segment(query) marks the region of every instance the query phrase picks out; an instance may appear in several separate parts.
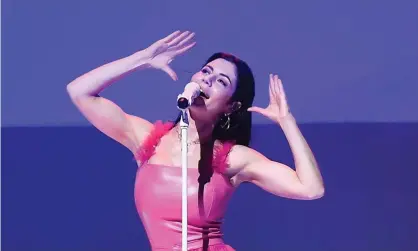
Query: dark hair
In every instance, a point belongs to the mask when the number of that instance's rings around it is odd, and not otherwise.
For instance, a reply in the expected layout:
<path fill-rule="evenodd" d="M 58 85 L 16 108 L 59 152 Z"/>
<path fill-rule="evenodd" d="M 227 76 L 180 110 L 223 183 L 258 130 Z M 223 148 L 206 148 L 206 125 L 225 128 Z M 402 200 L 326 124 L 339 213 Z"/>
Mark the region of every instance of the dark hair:
<path fill-rule="evenodd" d="M 229 116 L 222 115 L 219 121 L 215 126 L 213 133 L 213 137 L 215 140 L 228 141 L 232 141 L 236 144 L 248 146 L 250 142 L 251 138 L 252 114 L 246 110 L 252 106 L 255 94 L 255 82 L 253 74 L 247 63 L 236 57 L 230 54 L 220 52 L 214 54 L 206 61 L 205 65 L 217 59 L 224 59 L 234 64 L 236 68 L 237 78 L 237 86 L 235 91 L 230 100 L 230 102 L 236 101 L 241 103 L 241 107 L 233 112 Z M 175 121 L 176 125 L 180 120 L 180 115 Z M 228 116 L 229 118 L 229 127 L 228 124 Z"/>

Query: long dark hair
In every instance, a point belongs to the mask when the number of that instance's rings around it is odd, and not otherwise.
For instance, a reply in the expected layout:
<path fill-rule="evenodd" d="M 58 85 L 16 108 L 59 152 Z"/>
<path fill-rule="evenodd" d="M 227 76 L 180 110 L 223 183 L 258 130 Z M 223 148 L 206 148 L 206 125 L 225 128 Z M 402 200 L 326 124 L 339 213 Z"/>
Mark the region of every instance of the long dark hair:
<path fill-rule="evenodd" d="M 235 102 L 241 102 L 241 107 L 228 115 L 222 115 L 215 127 L 213 133 L 213 139 L 223 141 L 232 141 L 236 144 L 247 146 L 249 145 L 251 138 L 252 116 L 251 112 L 248 112 L 247 109 L 252 106 L 255 94 L 255 82 L 253 74 L 247 63 L 233 55 L 225 53 L 219 52 L 210 56 L 204 65 L 205 65 L 217 59 L 223 59 L 235 64 L 237 75 L 237 86 L 235 91 L 230 100 L 230 103 Z M 180 114 L 174 123 L 177 124 L 180 120 Z"/>

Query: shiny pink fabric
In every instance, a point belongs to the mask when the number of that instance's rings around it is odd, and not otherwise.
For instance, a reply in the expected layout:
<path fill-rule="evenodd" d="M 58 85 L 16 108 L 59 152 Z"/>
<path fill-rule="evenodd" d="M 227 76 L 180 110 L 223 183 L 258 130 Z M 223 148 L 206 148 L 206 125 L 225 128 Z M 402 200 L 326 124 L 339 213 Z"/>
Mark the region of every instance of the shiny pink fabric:
<path fill-rule="evenodd" d="M 182 229 L 181 207 L 182 195 L 181 191 L 182 173 L 181 167 L 166 166 L 147 163 L 160 139 L 171 127 L 158 121 L 149 137 L 138 152 L 137 158 L 143 163 L 138 169 L 135 184 L 135 201 L 138 213 L 144 226 L 151 245 L 152 251 L 161 251 L 176 250 L 181 251 Z M 213 163 L 215 171 L 209 181 L 203 186 L 199 184 L 198 179 L 200 175 L 198 169 L 193 167 L 189 168 L 187 181 L 188 185 L 188 250 L 197 251 L 233 251 L 234 249 L 223 242 L 221 228 L 228 203 L 234 191 L 234 188 L 227 177 L 223 175 L 226 157 L 233 144 L 226 144 L 215 150 Z"/>

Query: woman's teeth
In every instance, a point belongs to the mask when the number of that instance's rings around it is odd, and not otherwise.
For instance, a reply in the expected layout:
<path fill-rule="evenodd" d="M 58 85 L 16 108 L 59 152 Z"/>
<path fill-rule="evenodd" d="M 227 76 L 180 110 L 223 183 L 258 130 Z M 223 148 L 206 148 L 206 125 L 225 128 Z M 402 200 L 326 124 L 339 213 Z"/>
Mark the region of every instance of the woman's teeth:
<path fill-rule="evenodd" d="M 206 95 L 208 94 L 206 94 L 202 91 L 200 91 L 200 96 L 206 99 L 210 98 Z"/>

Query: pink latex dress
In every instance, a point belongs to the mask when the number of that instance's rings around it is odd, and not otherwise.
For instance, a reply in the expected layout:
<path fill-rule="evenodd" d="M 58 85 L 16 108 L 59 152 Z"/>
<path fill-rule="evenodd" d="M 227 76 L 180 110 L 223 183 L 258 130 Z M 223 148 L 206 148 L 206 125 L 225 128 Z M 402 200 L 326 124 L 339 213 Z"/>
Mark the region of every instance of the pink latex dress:
<path fill-rule="evenodd" d="M 144 226 L 153 251 L 181 250 L 182 231 L 181 205 L 182 195 L 181 190 L 182 174 L 181 167 L 167 166 L 147 163 L 147 161 L 154 153 L 155 148 L 158 144 L 161 137 L 172 128 L 172 123 L 157 122 L 152 131 L 139 150 L 136 157 L 142 165 L 138 168 L 135 185 L 135 201 L 138 213 Z M 232 145 L 227 143 L 214 149 L 213 173 L 209 181 L 204 186 L 200 185 L 198 179 L 200 175 L 198 168 L 189 167 L 188 172 L 188 250 L 199 251 L 235 251 L 223 242 L 221 227 L 228 202 L 234 190 L 229 180 L 223 173 L 226 166 L 226 157 Z"/>

